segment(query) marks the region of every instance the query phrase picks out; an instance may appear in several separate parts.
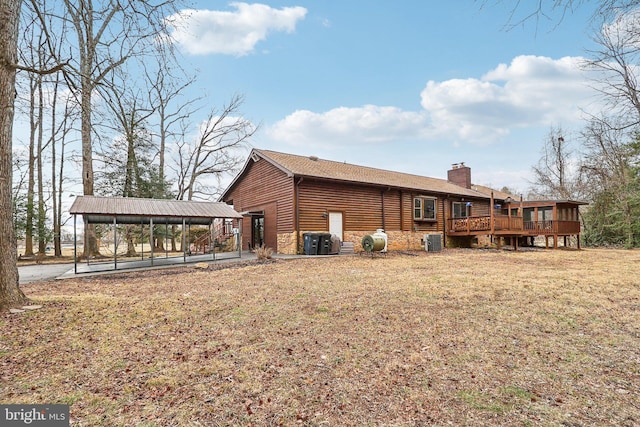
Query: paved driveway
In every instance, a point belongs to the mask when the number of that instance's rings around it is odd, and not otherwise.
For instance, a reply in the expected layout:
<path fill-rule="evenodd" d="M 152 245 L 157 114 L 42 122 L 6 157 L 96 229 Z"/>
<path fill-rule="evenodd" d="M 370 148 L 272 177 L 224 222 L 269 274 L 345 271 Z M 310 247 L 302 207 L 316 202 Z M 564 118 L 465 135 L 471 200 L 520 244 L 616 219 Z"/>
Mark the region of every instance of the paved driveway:
<path fill-rule="evenodd" d="M 38 281 L 52 280 L 73 269 L 75 265 L 72 263 L 68 263 L 64 264 L 45 264 L 21 266 L 18 267 L 19 273 L 19 283 L 21 284 Z"/>

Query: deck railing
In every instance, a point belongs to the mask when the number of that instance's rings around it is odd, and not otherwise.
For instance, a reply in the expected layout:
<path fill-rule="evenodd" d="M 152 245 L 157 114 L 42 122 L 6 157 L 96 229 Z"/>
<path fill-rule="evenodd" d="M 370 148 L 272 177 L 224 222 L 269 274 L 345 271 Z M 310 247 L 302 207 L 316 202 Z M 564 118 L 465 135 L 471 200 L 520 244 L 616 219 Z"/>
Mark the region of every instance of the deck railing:
<path fill-rule="evenodd" d="M 524 234 L 533 235 L 557 234 L 561 235 L 578 234 L 580 231 L 580 225 L 579 221 L 524 221 L 523 217 L 502 215 L 495 215 L 493 223 L 494 225 L 493 230 L 499 232 L 511 231 Z M 482 216 L 480 217 L 473 217 L 448 219 L 448 231 L 458 233 L 475 233 L 483 231 L 491 232 L 491 216 Z"/>
<path fill-rule="evenodd" d="M 541 235 L 550 234 L 548 235 L 557 234 L 561 235 L 578 234 L 580 231 L 580 221 L 555 221 L 549 220 L 547 221 L 528 221 L 524 223 L 525 229 L 529 234 L 534 234 Z"/>

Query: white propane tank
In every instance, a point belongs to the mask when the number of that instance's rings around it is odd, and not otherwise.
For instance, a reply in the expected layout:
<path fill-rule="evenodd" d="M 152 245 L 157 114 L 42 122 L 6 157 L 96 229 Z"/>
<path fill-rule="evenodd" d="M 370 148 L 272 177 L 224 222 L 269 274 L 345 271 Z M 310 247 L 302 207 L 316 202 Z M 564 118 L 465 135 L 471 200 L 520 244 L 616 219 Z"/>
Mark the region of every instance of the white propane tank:
<path fill-rule="evenodd" d="M 384 231 L 384 229 L 377 229 L 373 236 L 378 236 L 384 239 L 384 248 L 380 251 L 385 253 L 387 252 L 388 244 L 388 236 Z"/>

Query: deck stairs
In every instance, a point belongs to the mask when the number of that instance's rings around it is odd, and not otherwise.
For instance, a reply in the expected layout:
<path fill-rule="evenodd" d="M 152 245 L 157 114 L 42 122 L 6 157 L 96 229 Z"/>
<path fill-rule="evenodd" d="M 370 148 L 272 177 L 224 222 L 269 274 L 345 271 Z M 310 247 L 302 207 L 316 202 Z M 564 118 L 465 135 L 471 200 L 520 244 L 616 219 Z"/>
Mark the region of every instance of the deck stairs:
<path fill-rule="evenodd" d="M 234 238 L 234 234 L 231 228 L 222 226 L 220 227 L 215 227 L 213 231 L 213 237 L 211 234 L 207 233 L 200 236 L 191 244 L 191 252 L 204 254 L 211 253 L 215 250 L 217 252 L 221 251 L 224 248 L 229 246 L 230 240 Z"/>

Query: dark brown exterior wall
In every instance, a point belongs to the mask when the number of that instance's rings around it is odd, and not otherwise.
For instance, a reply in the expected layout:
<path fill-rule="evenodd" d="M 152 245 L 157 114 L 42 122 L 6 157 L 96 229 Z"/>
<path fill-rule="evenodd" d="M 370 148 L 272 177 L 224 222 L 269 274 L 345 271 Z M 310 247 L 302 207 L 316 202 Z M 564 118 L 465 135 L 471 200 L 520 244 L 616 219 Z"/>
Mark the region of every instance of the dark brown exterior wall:
<path fill-rule="evenodd" d="M 239 212 L 265 210 L 265 245 L 277 250 L 277 234 L 282 233 L 290 233 L 294 231 L 294 179 L 262 158 L 257 162 L 249 164 L 244 174 L 224 200 L 233 202 L 234 209 Z M 245 218 L 243 222 L 243 249 L 247 249 L 251 238 L 251 218 Z"/>
<path fill-rule="evenodd" d="M 352 184 L 348 185 L 323 181 L 303 180 L 299 187 L 299 198 L 300 230 L 305 231 L 328 231 L 328 218 L 322 215 L 331 211 L 343 211 L 343 229 L 353 231 L 374 230 L 382 227 L 382 190 L 377 188 Z M 387 204 L 385 200 L 385 209 Z"/>
<path fill-rule="evenodd" d="M 460 198 L 434 194 L 355 184 L 326 181 L 307 178 L 293 178 L 266 160 L 261 159 L 257 162 L 251 162 L 232 190 L 227 195 L 225 202 L 233 201 L 233 206 L 238 212 L 249 211 L 264 211 L 265 221 L 265 245 L 278 251 L 278 240 L 296 232 L 326 232 L 329 228 L 328 212 L 342 212 L 344 232 L 371 232 L 381 227 L 388 232 L 403 232 L 419 236 L 429 233 L 441 233 L 445 231 L 445 222 L 450 213 L 450 205 L 452 201 L 462 201 Z M 437 199 L 437 221 L 413 221 L 413 197 L 433 197 Z M 472 215 L 489 215 L 489 202 L 474 200 Z M 247 249 L 251 238 L 251 221 L 248 217 L 243 220 L 243 249 Z M 296 231 L 296 184 L 298 180 L 298 203 L 299 225 Z M 297 248 L 301 249 L 301 239 Z"/>
<path fill-rule="evenodd" d="M 371 231 L 382 227 L 385 231 L 430 232 L 443 231 L 444 215 L 443 198 L 427 193 L 418 193 L 360 185 L 304 180 L 299 187 L 300 227 L 301 231 L 328 231 L 328 219 L 322 215 L 331 211 L 343 211 L 344 231 Z M 434 197 L 438 198 L 437 207 L 437 222 L 414 222 L 413 217 L 413 199 L 417 196 Z"/>

